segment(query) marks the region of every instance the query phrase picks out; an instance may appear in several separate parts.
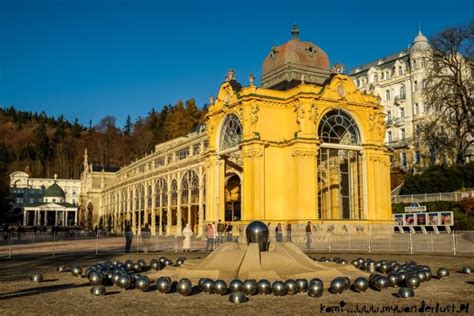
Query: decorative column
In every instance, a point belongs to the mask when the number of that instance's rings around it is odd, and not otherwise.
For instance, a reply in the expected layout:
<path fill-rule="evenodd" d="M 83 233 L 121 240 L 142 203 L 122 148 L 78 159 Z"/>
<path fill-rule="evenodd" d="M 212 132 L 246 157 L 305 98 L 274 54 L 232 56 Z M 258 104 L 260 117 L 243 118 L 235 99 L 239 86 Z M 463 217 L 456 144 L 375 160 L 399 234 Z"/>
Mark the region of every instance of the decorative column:
<path fill-rule="evenodd" d="M 155 236 L 156 234 L 156 220 L 155 216 L 156 210 L 156 184 L 152 183 L 155 181 L 151 181 L 152 189 L 151 194 L 152 192 L 151 211 L 151 225 L 152 235 Z"/>
<path fill-rule="evenodd" d="M 198 237 L 201 237 L 203 234 L 204 216 L 203 201 L 204 195 L 203 196 L 204 187 L 204 182 L 203 184 L 204 177 L 203 170 L 203 166 L 199 166 L 199 187 L 198 208 L 198 219 L 199 217 L 198 224 Z"/>
<path fill-rule="evenodd" d="M 172 221 L 171 210 L 171 176 L 169 173 L 168 178 L 168 183 L 167 188 L 168 192 L 167 197 L 168 202 L 167 205 L 167 222 L 166 233 L 168 237 L 171 233 L 171 225 Z"/>
<path fill-rule="evenodd" d="M 160 196 L 159 197 L 159 236 L 162 236 L 163 232 L 162 233 L 163 213 L 163 206 L 162 191 L 159 191 Z"/>
<path fill-rule="evenodd" d="M 181 236 L 182 234 L 182 224 L 181 195 L 181 174 L 182 173 L 178 172 L 177 177 L 177 221 L 176 236 Z"/>

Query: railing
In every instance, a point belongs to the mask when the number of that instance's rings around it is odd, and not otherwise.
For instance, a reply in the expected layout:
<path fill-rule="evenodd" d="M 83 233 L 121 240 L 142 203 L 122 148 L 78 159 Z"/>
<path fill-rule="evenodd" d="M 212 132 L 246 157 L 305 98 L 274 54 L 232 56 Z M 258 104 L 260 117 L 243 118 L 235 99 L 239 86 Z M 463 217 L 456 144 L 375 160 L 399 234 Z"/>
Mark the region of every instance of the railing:
<path fill-rule="evenodd" d="M 392 196 L 392 203 L 412 203 L 416 202 L 420 203 L 424 202 L 445 201 L 460 201 L 466 198 L 474 198 L 474 190 L 472 191 L 458 191 L 454 192 L 434 193 L 417 194 L 407 195 L 400 195 Z"/>
<path fill-rule="evenodd" d="M 417 253 L 448 254 L 474 254 L 474 231 L 459 231 L 451 233 L 433 234 L 389 233 L 385 234 L 377 233 L 338 234 L 315 232 L 311 233 L 309 240 L 305 234 L 292 234 L 290 238 L 286 235 L 279 238 L 271 230 L 270 239 L 271 243 L 290 241 L 305 251 L 329 253 L 336 252 L 367 253 L 402 253 L 413 254 Z M 132 253 L 183 252 L 183 237 L 171 236 L 165 237 L 153 236 L 149 239 L 145 239 L 138 235 L 133 235 L 127 249 L 127 239 L 124 235 L 118 236 L 110 236 L 100 233 L 77 233 L 67 236 L 60 233 L 51 234 L 25 233 L 19 237 L 14 234 L 8 234 L 0 243 L 0 258 L 10 258 L 18 256 L 51 256 L 77 254 L 120 254 L 128 252 Z M 217 238 L 207 240 L 203 237 L 192 236 L 189 250 L 202 252 L 211 251 L 221 243 L 238 241 L 240 236 L 222 236 L 221 240 Z"/>

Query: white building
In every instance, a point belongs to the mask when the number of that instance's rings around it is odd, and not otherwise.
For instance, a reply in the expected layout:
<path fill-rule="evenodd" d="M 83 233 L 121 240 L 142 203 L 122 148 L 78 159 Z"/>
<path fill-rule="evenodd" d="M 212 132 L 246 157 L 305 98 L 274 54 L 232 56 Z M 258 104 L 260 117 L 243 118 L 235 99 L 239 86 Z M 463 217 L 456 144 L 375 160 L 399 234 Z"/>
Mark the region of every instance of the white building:
<path fill-rule="evenodd" d="M 387 129 L 385 137 L 385 144 L 394 151 L 392 158 L 392 168 L 407 170 L 411 169 L 418 170 L 427 166 L 430 154 L 427 148 L 420 141 L 421 133 L 420 122 L 429 115 L 430 105 L 424 101 L 423 96 L 424 81 L 426 77 L 428 57 L 431 51 L 431 47 L 427 39 L 420 31 L 409 48 L 352 69 L 349 73 L 358 88 L 365 92 L 371 93 L 379 97 L 385 109 Z"/>

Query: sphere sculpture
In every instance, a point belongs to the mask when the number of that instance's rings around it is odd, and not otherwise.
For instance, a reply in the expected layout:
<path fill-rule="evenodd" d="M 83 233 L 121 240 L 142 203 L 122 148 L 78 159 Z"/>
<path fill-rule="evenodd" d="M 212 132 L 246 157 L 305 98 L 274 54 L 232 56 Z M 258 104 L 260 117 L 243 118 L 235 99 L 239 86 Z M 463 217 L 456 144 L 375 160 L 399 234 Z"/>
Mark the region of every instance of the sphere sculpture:
<path fill-rule="evenodd" d="M 419 270 L 418 269 L 415 273 L 420 280 L 420 282 L 422 282 L 426 281 L 426 276 L 425 271 Z"/>
<path fill-rule="evenodd" d="M 141 272 L 143 268 L 142 267 L 138 262 L 136 263 L 134 263 L 133 266 L 133 270 L 137 272 Z"/>
<path fill-rule="evenodd" d="M 284 296 L 286 293 L 286 287 L 284 282 L 282 281 L 274 281 L 272 285 L 272 291 L 275 296 Z"/>
<path fill-rule="evenodd" d="M 140 261 L 139 259 L 137 263 L 143 268 L 141 269 L 143 269 L 147 267 L 146 261 L 144 259 L 140 259 Z"/>
<path fill-rule="evenodd" d="M 437 275 L 440 280 L 445 279 L 447 279 L 449 277 L 449 273 L 448 269 L 442 267 L 438 269 L 437 274 Z"/>
<path fill-rule="evenodd" d="M 146 292 L 150 287 L 151 283 L 149 279 L 146 277 L 145 277 L 142 276 L 135 280 L 135 284 L 136 288 L 142 291 L 142 292 Z"/>
<path fill-rule="evenodd" d="M 462 268 L 462 272 L 466 274 L 471 274 L 473 269 L 471 269 L 473 268 L 469 266 L 465 266 Z"/>
<path fill-rule="evenodd" d="M 322 296 L 324 288 L 323 283 L 321 282 L 311 282 L 308 287 L 308 295 L 311 297 L 318 297 Z"/>
<path fill-rule="evenodd" d="M 96 285 L 92 287 L 90 291 L 91 294 L 97 296 L 102 296 L 106 294 L 106 290 L 105 286 L 101 285 Z"/>
<path fill-rule="evenodd" d="M 382 263 L 379 267 L 379 271 L 383 273 L 386 273 L 390 271 L 390 266 L 386 263 Z"/>
<path fill-rule="evenodd" d="M 156 282 L 156 287 L 159 292 L 164 294 L 169 292 L 171 290 L 172 284 L 171 279 L 167 277 L 160 277 Z"/>
<path fill-rule="evenodd" d="M 178 266 L 182 266 L 180 265 L 184 264 L 184 259 L 183 258 L 179 258 L 176 262 L 177 267 Z"/>
<path fill-rule="evenodd" d="M 243 303 L 247 301 L 248 300 L 244 293 L 240 291 L 234 291 L 233 293 L 232 291 L 229 297 L 229 301 L 232 303 Z"/>
<path fill-rule="evenodd" d="M 173 264 L 173 262 L 169 259 L 165 259 L 164 264 L 164 266 L 169 266 Z"/>
<path fill-rule="evenodd" d="M 266 224 L 260 221 L 252 221 L 246 228 L 246 232 L 247 244 L 254 243 L 258 243 L 260 251 L 267 251 L 269 244 L 269 230 Z"/>
<path fill-rule="evenodd" d="M 68 268 L 64 265 L 60 265 L 57 267 L 57 271 L 60 272 L 67 272 L 68 270 Z"/>
<path fill-rule="evenodd" d="M 355 259 L 351 261 L 351 263 L 354 267 L 359 268 L 361 264 L 357 259 Z"/>
<path fill-rule="evenodd" d="M 353 284 L 352 285 L 353 290 L 359 293 L 364 292 L 366 291 L 369 285 L 369 284 L 368 280 L 362 277 L 358 277 L 360 278 L 355 279 Z"/>
<path fill-rule="evenodd" d="M 214 283 L 214 292 L 219 295 L 225 295 L 227 292 L 227 283 L 223 280 L 216 280 Z"/>
<path fill-rule="evenodd" d="M 207 294 L 213 294 L 214 292 L 214 281 L 210 279 L 205 279 L 202 284 L 202 291 Z"/>
<path fill-rule="evenodd" d="M 345 276 L 341 277 L 340 277 L 345 283 L 345 288 L 343 289 L 348 290 L 350 288 L 351 282 L 349 277 Z"/>
<path fill-rule="evenodd" d="M 387 278 L 389 282 L 389 286 L 392 287 L 398 287 L 398 282 L 399 284 L 400 280 L 399 276 L 395 273 L 389 273 L 387 276 Z"/>
<path fill-rule="evenodd" d="M 389 285 L 389 281 L 387 277 L 383 276 L 378 276 L 380 277 L 376 277 L 374 281 L 374 287 L 378 290 L 382 292 L 386 289 L 387 289 Z"/>
<path fill-rule="evenodd" d="M 272 290 L 272 286 L 270 282 L 268 280 L 262 279 L 257 284 L 257 289 L 259 294 L 266 295 L 270 294 Z"/>
<path fill-rule="evenodd" d="M 305 293 L 308 289 L 309 282 L 305 279 L 298 279 L 296 280 L 297 288 L 299 293 Z"/>
<path fill-rule="evenodd" d="M 255 294 L 257 291 L 257 284 L 256 280 L 251 279 L 243 282 L 242 292 L 247 296 L 251 296 Z"/>
<path fill-rule="evenodd" d="M 401 298 L 407 298 L 414 297 L 414 292 L 412 288 L 409 288 L 403 287 L 399 289 L 398 293 L 398 297 Z"/>
<path fill-rule="evenodd" d="M 206 278 L 200 278 L 198 282 L 198 287 L 202 292 L 203 290 L 203 283 L 207 280 L 209 279 Z"/>
<path fill-rule="evenodd" d="M 101 285 L 104 281 L 104 276 L 102 273 L 98 272 L 90 272 L 88 276 L 88 279 L 91 285 Z"/>
<path fill-rule="evenodd" d="M 295 280 L 291 279 L 285 281 L 285 285 L 287 294 L 289 295 L 293 295 L 299 292 L 297 284 Z"/>
<path fill-rule="evenodd" d="M 323 284 L 322 280 L 318 278 L 314 278 L 310 280 L 309 284 L 314 283 L 319 283 Z"/>
<path fill-rule="evenodd" d="M 133 261 L 129 260 L 128 259 L 125 263 L 125 266 L 127 270 L 131 270 L 133 269 L 133 265 L 134 265 Z"/>
<path fill-rule="evenodd" d="M 127 275 L 121 275 L 117 283 L 120 288 L 125 289 L 130 289 L 132 286 L 132 279 Z"/>
<path fill-rule="evenodd" d="M 406 287 L 413 289 L 416 289 L 420 284 L 421 283 L 419 279 L 416 275 L 412 274 L 412 275 L 407 276 L 405 280 Z"/>
<path fill-rule="evenodd" d="M 151 262 L 151 268 L 158 271 L 159 270 L 161 269 L 161 263 L 158 261 L 155 261 Z"/>
<path fill-rule="evenodd" d="M 329 291 L 334 294 L 341 294 L 344 290 L 346 286 L 346 282 L 342 279 L 340 278 L 336 278 L 332 280 L 330 286 Z"/>
<path fill-rule="evenodd" d="M 368 262 L 367 265 L 367 271 L 370 273 L 374 273 L 376 270 L 376 263 L 371 261 L 372 262 Z"/>
<path fill-rule="evenodd" d="M 425 281 L 430 281 L 432 278 L 432 272 L 427 270 L 424 271 L 425 275 Z"/>
<path fill-rule="evenodd" d="M 192 291 L 192 283 L 189 279 L 185 278 L 181 279 L 180 279 L 177 284 L 177 292 L 184 296 L 188 296 Z"/>
<path fill-rule="evenodd" d="M 229 288 L 232 292 L 237 291 L 242 291 L 243 287 L 243 282 L 237 279 L 235 279 L 231 281 L 229 285 Z"/>
<path fill-rule="evenodd" d="M 83 271 L 81 267 L 77 265 L 75 265 L 72 269 L 71 271 L 73 276 L 80 277 L 82 276 L 82 273 Z"/>
<path fill-rule="evenodd" d="M 40 273 L 33 273 L 30 278 L 31 278 L 31 281 L 38 283 L 42 282 L 44 279 L 42 274 Z"/>

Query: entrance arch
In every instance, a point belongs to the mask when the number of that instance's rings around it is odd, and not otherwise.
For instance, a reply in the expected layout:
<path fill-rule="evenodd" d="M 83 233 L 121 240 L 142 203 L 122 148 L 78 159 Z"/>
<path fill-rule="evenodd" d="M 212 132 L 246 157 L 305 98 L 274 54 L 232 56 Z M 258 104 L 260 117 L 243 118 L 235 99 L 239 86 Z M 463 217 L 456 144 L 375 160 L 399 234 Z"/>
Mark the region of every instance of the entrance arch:
<path fill-rule="evenodd" d="M 241 178 L 236 174 L 232 174 L 227 180 L 225 186 L 225 222 L 232 221 L 240 221 L 242 216 L 241 211 Z"/>

